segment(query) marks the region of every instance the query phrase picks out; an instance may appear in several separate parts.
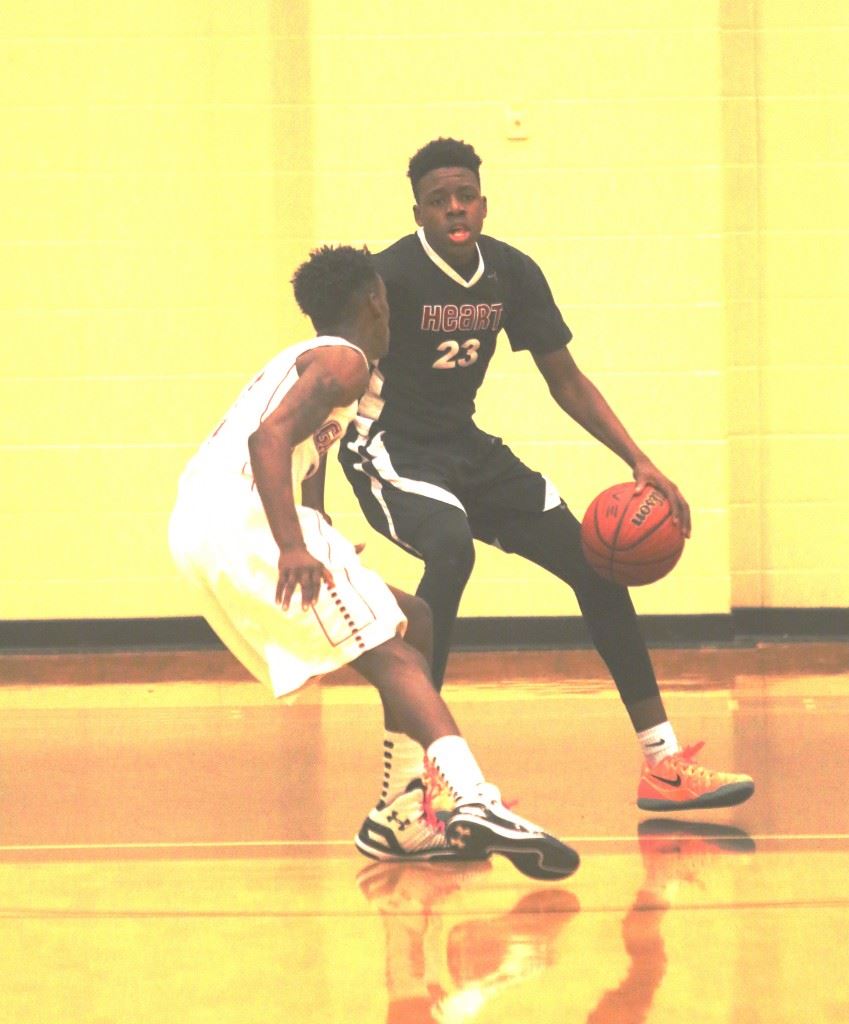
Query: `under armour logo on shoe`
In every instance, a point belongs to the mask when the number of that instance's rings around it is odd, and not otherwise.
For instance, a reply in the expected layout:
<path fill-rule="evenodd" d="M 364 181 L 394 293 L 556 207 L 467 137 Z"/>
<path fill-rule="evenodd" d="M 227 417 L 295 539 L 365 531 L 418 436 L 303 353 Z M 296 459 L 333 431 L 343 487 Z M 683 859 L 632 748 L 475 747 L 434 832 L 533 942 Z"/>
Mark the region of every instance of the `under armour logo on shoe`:
<path fill-rule="evenodd" d="M 454 833 L 449 840 L 449 845 L 460 848 L 465 848 L 467 839 L 471 836 L 471 830 L 467 827 L 459 824 L 454 828 Z"/>
<path fill-rule="evenodd" d="M 412 823 L 409 818 L 402 819 L 398 814 L 398 812 L 393 810 L 387 817 L 387 820 L 396 824 L 399 831 L 403 831 L 408 827 L 410 827 Z"/>

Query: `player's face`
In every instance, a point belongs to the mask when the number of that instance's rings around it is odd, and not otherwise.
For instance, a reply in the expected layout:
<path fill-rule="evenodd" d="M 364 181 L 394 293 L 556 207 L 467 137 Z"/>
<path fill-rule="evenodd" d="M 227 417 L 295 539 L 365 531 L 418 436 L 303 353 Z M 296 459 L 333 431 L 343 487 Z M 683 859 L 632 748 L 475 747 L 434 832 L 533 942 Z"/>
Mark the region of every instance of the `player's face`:
<path fill-rule="evenodd" d="M 476 175 L 469 168 L 436 168 L 423 176 L 418 183 L 418 201 L 414 208 L 416 223 L 423 228 L 429 244 L 449 265 L 462 268 L 477 259 L 476 243 L 481 233 L 487 210 L 486 198 L 482 196 Z"/>

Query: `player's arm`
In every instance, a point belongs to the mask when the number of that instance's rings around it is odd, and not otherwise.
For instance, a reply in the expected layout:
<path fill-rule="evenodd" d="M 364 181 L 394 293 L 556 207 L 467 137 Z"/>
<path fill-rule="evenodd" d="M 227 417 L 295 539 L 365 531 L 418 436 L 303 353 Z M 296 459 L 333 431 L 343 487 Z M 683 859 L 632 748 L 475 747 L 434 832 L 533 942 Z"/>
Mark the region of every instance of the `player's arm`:
<path fill-rule="evenodd" d="M 318 468 L 313 475 L 303 482 L 301 490 L 301 504 L 318 511 L 329 521 L 324 505 L 326 470 L 327 461 L 326 455 L 322 455 Z"/>
<path fill-rule="evenodd" d="M 304 355 L 298 362 L 299 379 L 248 440 L 253 475 L 273 536 L 280 550 L 278 583 L 276 599 L 286 610 L 296 589 L 300 587 L 303 608 L 315 604 L 323 578 L 329 580 L 328 570 L 306 550 L 297 514 L 292 476 L 292 453 L 296 445 L 310 436 L 320 427 L 332 409 L 355 401 L 367 384 L 367 370 L 362 356 L 352 348 L 339 346 L 318 348 Z"/>
<path fill-rule="evenodd" d="M 534 355 L 534 359 L 548 386 L 550 393 L 559 406 L 581 426 L 626 462 L 632 469 L 638 492 L 648 485 L 655 486 L 664 493 L 670 502 L 674 518 L 678 521 L 685 535 L 689 537 L 691 525 L 689 505 L 675 484 L 661 472 L 635 442 L 594 384 L 579 369 L 568 349 L 564 347 L 554 352 Z"/>

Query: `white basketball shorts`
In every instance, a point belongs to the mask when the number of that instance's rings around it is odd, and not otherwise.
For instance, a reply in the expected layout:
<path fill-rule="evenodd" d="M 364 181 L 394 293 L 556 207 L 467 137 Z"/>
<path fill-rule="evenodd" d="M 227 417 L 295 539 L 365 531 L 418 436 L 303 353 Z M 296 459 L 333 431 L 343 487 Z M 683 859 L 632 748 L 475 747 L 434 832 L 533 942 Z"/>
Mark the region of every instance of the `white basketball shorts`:
<path fill-rule="evenodd" d="M 307 550 L 331 571 L 334 582 L 332 587 L 323 582 L 316 605 L 304 611 L 297 590 L 286 612 L 275 602 L 279 554 L 259 497 L 246 480 L 217 478 L 188 471 L 180 482 L 178 499 L 169 524 L 169 543 L 178 567 L 196 590 L 202 614 L 222 641 L 255 677 L 269 685 L 276 697 L 286 696 L 310 681 L 348 664 L 406 629 L 406 619 L 385 581 L 362 564 L 352 544 L 313 509 L 298 506 L 297 511 Z"/>

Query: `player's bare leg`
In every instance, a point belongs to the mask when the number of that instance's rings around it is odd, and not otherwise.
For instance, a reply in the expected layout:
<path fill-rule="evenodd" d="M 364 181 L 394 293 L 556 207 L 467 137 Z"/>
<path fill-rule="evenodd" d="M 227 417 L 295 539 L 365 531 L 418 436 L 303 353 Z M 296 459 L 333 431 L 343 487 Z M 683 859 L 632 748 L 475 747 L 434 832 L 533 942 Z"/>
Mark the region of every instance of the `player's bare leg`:
<path fill-rule="evenodd" d="M 427 664 L 431 665 L 433 653 L 433 617 L 429 606 L 425 600 L 400 590 L 390 585 L 390 589 L 407 619 L 407 627 L 404 637 L 405 641 L 421 653 Z"/>
<path fill-rule="evenodd" d="M 353 667 L 379 690 L 386 720 L 396 730 L 404 733 L 425 749 L 433 742 L 443 736 L 460 734 L 457 725 L 446 704 L 430 685 L 428 665 L 423 654 L 398 636 L 363 654 L 352 663 Z"/>
<path fill-rule="evenodd" d="M 395 718 L 392 709 L 384 704 L 384 731 L 381 750 L 382 772 L 382 785 L 377 805 L 378 809 L 383 808 L 395 798 L 423 780 L 425 775 L 424 747 L 405 733 L 401 725 Z M 429 606 L 423 600 L 390 586 L 395 598 L 407 619 L 407 625 L 404 640 L 420 653 L 429 667 L 431 662 L 433 635 L 433 621 Z"/>

